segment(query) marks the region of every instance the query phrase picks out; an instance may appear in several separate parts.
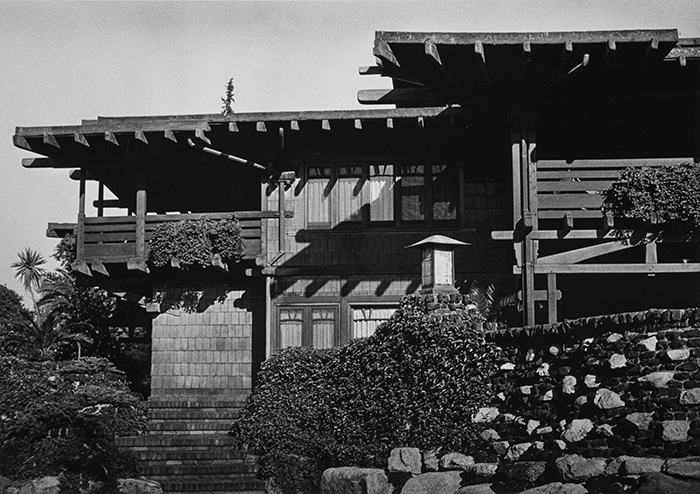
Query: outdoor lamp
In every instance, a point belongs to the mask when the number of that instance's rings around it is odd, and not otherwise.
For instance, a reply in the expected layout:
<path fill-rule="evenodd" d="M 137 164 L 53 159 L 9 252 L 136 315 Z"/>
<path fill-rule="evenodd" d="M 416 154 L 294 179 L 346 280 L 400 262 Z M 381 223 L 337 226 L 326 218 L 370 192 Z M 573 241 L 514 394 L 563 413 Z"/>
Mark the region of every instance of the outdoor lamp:
<path fill-rule="evenodd" d="M 467 246 L 471 244 L 441 235 L 434 235 L 405 247 L 407 248 L 421 248 L 421 254 L 422 294 L 428 294 L 432 293 L 439 294 L 447 294 L 458 293 L 458 291 L 454 286 L 455 279 L 454 252 L 456 248 Z"/>

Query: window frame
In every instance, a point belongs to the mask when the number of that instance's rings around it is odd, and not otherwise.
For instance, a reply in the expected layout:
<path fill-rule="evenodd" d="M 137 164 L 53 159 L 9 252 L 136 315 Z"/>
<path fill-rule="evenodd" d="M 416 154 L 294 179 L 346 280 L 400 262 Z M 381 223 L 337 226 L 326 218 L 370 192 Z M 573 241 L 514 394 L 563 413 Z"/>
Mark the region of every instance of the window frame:
<path fill-rule="evenodd" d="M 331 310 L 333 313 L 334 326 L 332 348 L 341 345 L 341 333 L 340 308 L 338 304 L 328 303 L 319 303 L 317 304 L 285 304 L 276 306 L 276 316 L 273 351 L 280 351 L 286 348 L 300 348 L 290 346 L 282 347 L 282 314 L 284 310 L 294 311 L 298 311 L 302 313 L 302 320 L 301 347 L 314 348 L 313 343 L 313 310 Z"/>

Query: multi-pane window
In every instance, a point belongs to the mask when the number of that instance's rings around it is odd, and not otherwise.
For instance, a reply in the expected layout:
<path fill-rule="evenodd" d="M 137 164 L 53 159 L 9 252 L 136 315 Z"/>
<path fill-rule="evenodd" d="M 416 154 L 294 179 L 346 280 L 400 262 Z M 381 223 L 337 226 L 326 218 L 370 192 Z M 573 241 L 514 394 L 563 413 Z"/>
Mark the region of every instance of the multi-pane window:
<path fill-rule="evenodd" d="M 305 306 L 303 307 L 280 307 L 278 312 L 279 326 L 278 341 L 277 345 L 279 349 L 304 346 L 316 348 L 331 348 L 338 343 L 338 315 L 337 306 Z"/>
<path fill-rule="evenodd" d="M 307 225 L 311 228 L 333 228 L 341 226 L 353 227 L 381 225 L 395 225 L 399 227 L 429 226 L 436 222 L 453 221 L 457 220 L 459 182 L 456 163 L 371 163 L 367 164 L 346 164 L 315 166 L 308 167 L 306 188 L 307 206 Z"/>
<path fill-rule="evenodd" d="M 389 320 L 397 309 L 395 306 L 352 306 L 352 338 L 370 337 L 382 323 Z"/>

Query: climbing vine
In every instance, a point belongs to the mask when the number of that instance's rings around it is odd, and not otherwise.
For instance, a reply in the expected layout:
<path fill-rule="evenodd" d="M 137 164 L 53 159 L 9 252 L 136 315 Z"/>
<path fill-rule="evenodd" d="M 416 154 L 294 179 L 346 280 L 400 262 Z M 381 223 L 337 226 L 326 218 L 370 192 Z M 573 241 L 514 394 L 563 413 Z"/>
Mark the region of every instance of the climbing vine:
<path fill-rule="evenodd" d="M 203 218 L 202 219 L 165 222 L 156 227 L 149 243 L 149 261 L 157 267 L 170 265 L 172 259 L 176 258 L 181 267 L 200 266 L 205 267 L 211 265 L 212 256 L 219 254 L 223 262 L 236 262 L 241 259 L 243 251 L 243 243 L 240 225 L 237 219 L 214 220 Z"/>

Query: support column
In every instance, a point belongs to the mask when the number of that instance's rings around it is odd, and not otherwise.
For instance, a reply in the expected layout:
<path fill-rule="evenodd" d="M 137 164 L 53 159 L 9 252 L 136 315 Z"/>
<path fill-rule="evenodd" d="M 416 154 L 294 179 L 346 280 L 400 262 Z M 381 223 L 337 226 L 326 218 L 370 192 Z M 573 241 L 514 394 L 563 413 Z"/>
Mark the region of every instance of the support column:
<path fill-rule="evenodd" d="M 137 171 L 136 209 L 135 240 L 135 257 L 129 260 L 127 264 L 127 269 L 134 271 L 149 272 L 146 262 L 145 227 L 147 207 L 146 178 L 144 166 L 141 162 Z"/>

